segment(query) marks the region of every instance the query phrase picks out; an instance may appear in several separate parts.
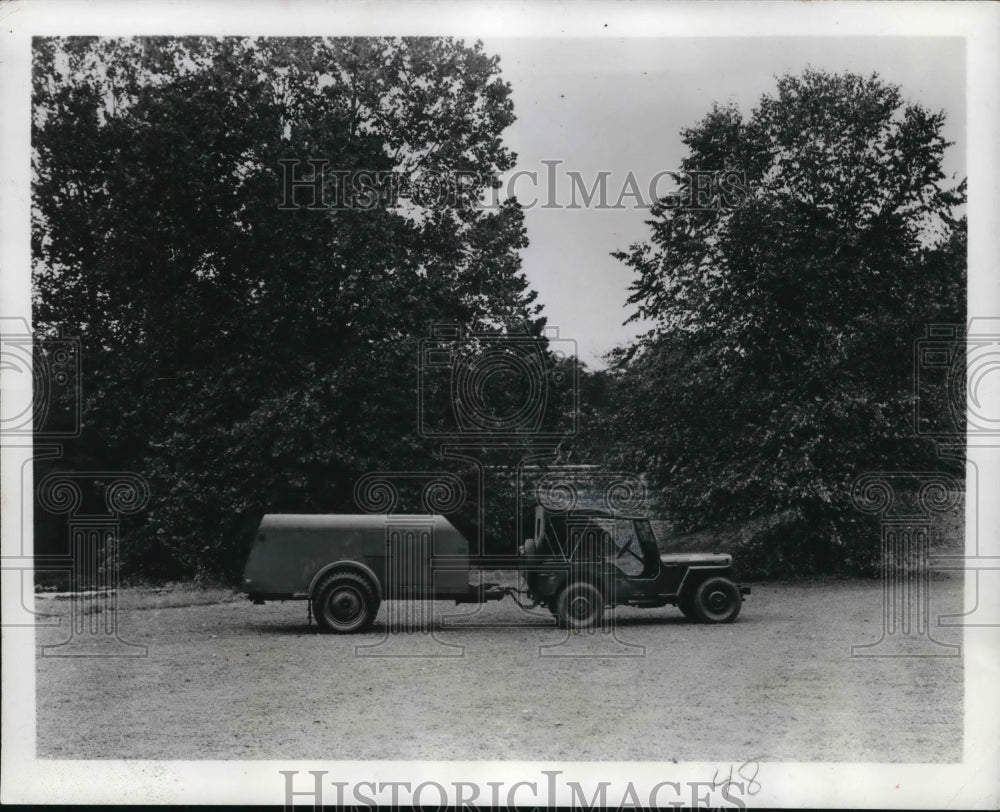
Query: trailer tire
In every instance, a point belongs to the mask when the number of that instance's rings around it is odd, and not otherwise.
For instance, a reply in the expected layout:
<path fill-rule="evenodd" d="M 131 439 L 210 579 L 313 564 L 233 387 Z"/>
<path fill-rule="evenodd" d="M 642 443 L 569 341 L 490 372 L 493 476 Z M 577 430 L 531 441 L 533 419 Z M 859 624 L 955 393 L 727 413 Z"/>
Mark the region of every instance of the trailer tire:
<path fill-rule="evenodd" d="M 569 629 L 587 629 L 600 625 L 603 617 L 605 599 L 597 587 L 586 581 L 576 581 L 569 584 L 563 589 L 558 598 L 556 615 L 560 625 Z"/>
<path fill-rule="evenodd" d="M 739 588 L 733 581 L 723 577 L 710 577 L 701 583 L 695 591 L 693 599 L 693 609 L 698 620 L 705 623 L 726 623 L 734 621 L 740 612 L 742 600 Z"/>
<path fill-rule="evenodd" d="M 324 578 L 316 588 L 312 602 L 313 613 L 321 630 L 336 633 L 353 633 L 363 631 L 372 625 L 380 607 L 380 603 L 375 590 L 369 579 L 355 572 L 343 570 L 332 573 Z"/>

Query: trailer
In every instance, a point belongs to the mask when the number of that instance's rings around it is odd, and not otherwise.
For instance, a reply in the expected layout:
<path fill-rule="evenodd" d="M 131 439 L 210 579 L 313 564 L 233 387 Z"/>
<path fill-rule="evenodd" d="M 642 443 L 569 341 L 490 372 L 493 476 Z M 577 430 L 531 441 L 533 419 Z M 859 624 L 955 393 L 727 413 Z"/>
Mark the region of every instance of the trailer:
<path fill-rule="evenodd" d="M 562 627 L 580 629 L 603 624 L 606 609 L 620 605 L 653 608 L 675 605 L 691 620 L 708 623 L 733 622 L 750 587 L 735 584 L 732 555 L 721 553 L 659 554 L 648 518 L 594 510 L 556 511 L 535 507 L 533 536 L 520 545 L 515 557 L 473 555 L 468 539 L 443 515 L 343 514 L 271 514 L 264 516 L 255 535 L 244 571 L 243 590 L 256 605 L 275 600 L 304 600 L 322 630 L 337 633 L 361 632 L 373 624 L 383 600 L 446 600 L 460 603 L 481 603 L 510 597 L 524 608 L 546 607 Z M 520 588 L 471 581 L 472 574 L 488 570 L 513 570 L 520 574 Z"/>

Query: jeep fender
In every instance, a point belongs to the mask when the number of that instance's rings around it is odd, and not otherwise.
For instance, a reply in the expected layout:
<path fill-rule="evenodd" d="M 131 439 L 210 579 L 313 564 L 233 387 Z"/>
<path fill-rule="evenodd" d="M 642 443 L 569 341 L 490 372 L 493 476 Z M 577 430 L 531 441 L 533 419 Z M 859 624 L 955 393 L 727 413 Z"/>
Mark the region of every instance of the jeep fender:
<path fill-rule="evenodd" d="M 611 600 L 615 595 L 615 579 L 607 573 L 590 570 L 586 568 L 574 569 L 570 568 L 560 575 L 548 599 L 553 602 L 557 601 L 560 595 L 570 583 L 582 582 L 590 584 L 600 592 L 608 605 L 616 605 L 616 601 Z"/>
<path fill-rule="evenodd" d="M 681 595 L 688 589 L 696 588 L 697 583 L 703 580 L 703 574 L 715 573 L 727 577 L 731 577 L 732 573 L 732 566 L 692 566 L 687 568 L 677 588 L 677 596 Z"/>

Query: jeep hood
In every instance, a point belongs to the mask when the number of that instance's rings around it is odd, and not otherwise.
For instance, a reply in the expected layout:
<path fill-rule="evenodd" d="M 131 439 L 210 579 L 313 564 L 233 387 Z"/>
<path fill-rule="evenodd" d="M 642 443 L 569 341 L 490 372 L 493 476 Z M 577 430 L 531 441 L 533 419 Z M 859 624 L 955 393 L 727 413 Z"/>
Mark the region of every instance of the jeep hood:
<path fill-rule="evenodd" d="M 723 553 L 668 553 L 659 555 L 661 562 L 665 565 L 704 565 L 727 566 L 732 564 L 732 555 Z"/>

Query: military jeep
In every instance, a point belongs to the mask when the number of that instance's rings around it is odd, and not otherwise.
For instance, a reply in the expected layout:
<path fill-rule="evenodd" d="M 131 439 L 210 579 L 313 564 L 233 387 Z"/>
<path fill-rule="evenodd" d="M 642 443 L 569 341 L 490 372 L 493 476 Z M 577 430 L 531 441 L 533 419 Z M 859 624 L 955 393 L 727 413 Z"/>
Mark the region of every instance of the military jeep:
<path fill-rule="evenodd" d="M 576 510 L 559 514 L 539 506 L 534 513 L 534 535 L 520 547 L 521 569 L 530 599 L 546 607 L 561 625 L 570 628 L 588 628 L 602 623 L 605 609 L 619 605 L 653 608 L 675 604 L 687 618 L 704 623 L 732 623 L 740 613 L 743 596 L 750 594 L 750 588 L 734 583 L 732 555 L 721 553 L 660 554 L 648 518 L 633 516 L 623 516 L 598 510 Z"/>

